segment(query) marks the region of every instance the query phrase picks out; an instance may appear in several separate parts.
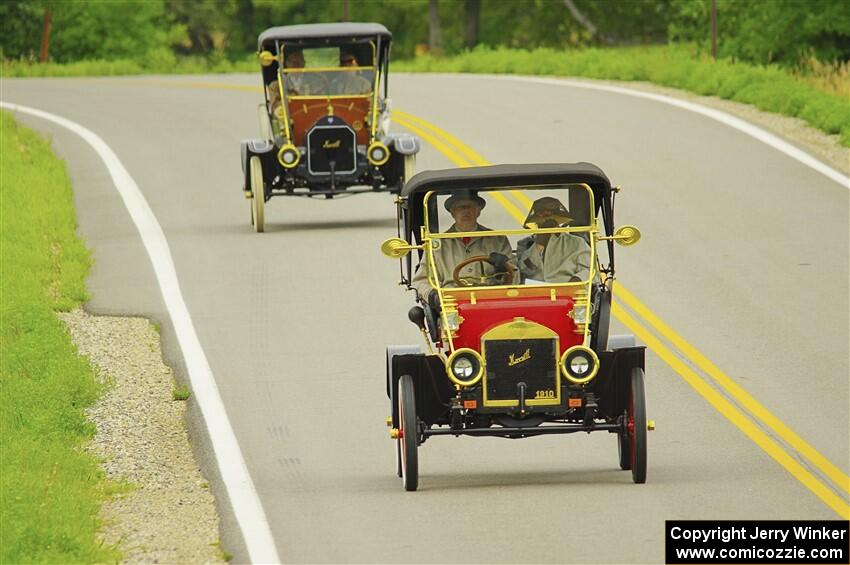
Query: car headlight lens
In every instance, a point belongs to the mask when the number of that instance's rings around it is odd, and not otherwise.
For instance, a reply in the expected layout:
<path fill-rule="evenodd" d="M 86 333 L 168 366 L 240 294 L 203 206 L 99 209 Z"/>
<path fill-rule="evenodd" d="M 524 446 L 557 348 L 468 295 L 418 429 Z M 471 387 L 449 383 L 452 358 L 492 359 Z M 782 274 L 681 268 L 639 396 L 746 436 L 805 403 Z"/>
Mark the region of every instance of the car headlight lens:
<path fill-rule="evenodd" d="M 586 356 L 580 353 L 570 359 L 570 373 L 579 376 L 583 376 L 587 373 L 591 366 L 591 361 Z"/>
<path fill-rule="evenodd" d="M 446 371 L 448 376 L 451 381 L 460 386 L 471 386 L 475 384 L 483 377 L 484 369 L 483 359 L 477 351 L 467 348 L 461 348 L 452 353 L 447 360 L 446 365 Z"/>
<path fill-rule="evenodd" d="M 574 346 L 565 351 L 560 362 L 562 372 L 569 381 L 575 384 L 584 384 L 592 380 L 597 374 L 599 367 L 599 359 L 594 351 L 584 346 Z"/>
<path fill-rule="evenodd" d="M 300 154 L 297 148 L 294 145 L 288 144 L 281 147 L 277 154 L 278 160 L 283 167 L 287 169 L 296 167 L 300 159 Z"/>
<path fill-rule="evenodd" d="M 388 161 L 390 154 L 388 147 L 383 143 L 379 141 L 376 141 L 370 145 L 367 150 L 367 158 L 372 165 L 379 166 L 384 164 Z"/>
<path fill-rule="evenodd" d="M 455 360 L 451 368 L 454 375 L 460 379 L 468 379 L 473 375 L 474 369 L 474 364 L 468 357 L 461 357 Z"/>

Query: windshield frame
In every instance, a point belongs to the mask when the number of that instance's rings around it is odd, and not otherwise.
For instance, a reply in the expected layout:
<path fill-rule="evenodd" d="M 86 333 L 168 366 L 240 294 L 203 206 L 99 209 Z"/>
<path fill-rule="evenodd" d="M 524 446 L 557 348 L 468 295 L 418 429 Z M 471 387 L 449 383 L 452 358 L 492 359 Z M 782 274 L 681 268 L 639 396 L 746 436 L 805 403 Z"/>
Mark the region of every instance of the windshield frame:
<path fill-rule="evenodd" d="M 278 62 L 277 76 L 282 100 L 323 100 L 345 98 L 374 98 L 380 86 L 381 74 L 378 64 L 378 47 L 373 39 L 363 41 L 354 41 L 337 44 L 325 44 L 309 45 L 277 42 Z M 367 71 L 371 73 L 371 80 L 362 75 L 357 75 L 369 81 L 371 88 L 368 93 L 350 94 L 287 95 L 283 86 L 285 80 L 288 75 L 295 76 L 316 73 L 356 73 L 360 71 Z M 313 49 L 341 48 L 347 45 L 355 45 L 358 44 L 368 44 L 371 48 L 371 60 L 370 65 L 359 65 L 355 67 L 330 66 L 307 68 L 285 68 L 284 63 L 286 56 L 286 47 L 296 47 L 302 51 Z"/>
<path fill-rule="evenodd" d="M 517 187 L 497 187 L 476 189 L 478 193 L 501 192 L 509 192 L 513 190 L 528 189 L 544 191 L 548 188 L 565 188 L 569 186 L 581 187 L 586 191 L 591 212 L 589 225 L 573 227 L 535 228 L 526 228 L 522 226 L 515 229 L 491 229 L 487 231 L 457 232 L 430 232 L 429 204 L 432 198 L 450 193 L 433 190 L 426 193 L 422 201 L 424 220 L 421 230 L 422 242 L 424 249 L 424 260 L 428 262 L 428 280 L 431 287 L 441 292 L 470 291 L 485 292 L 512 289 L 518 290 L 587 287 L 602 272 L 598 261 L 596 236 L 599 232 L 595 208 L 593 189 L 587 183 L 557 183 L 559 184 L 533 185 Z M 504 285 L 466 286 L 442 286 L 437 275 L 439 268 L 434 256 L 436 241 L 438 248 L 442 239 L 459 239 L 465 237 L 491 237 L 515 235 L 520 236 L 532 236 L 538 234 L 565 234 L 588 233 L 587 243 L 590 249 L 589 267 L 587 277 L 581 281 L 565 282 L 553 282 L 545 281 L 540 284 L 525 284 L 521 283 Z M 516 258 L 517 249 L 512 248 L 513 258 Z"/>

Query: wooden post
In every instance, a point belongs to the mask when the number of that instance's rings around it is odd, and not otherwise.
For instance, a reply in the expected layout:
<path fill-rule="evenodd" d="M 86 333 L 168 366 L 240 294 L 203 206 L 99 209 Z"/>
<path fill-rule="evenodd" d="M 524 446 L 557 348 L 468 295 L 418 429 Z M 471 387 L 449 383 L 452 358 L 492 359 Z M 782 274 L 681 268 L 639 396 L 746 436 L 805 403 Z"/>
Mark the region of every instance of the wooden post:
<path fill-rule="evenodd" d="M 346 22 L 350 21 L 349 2 L 349 0 L 343 0 L 342 3 L 343 10 L 342 21 Z"/>
<path fill-rule="evenodd" d="M 715 61 L 717 57 L 717 0 L 711 0 L 711 15 L 710 19 L 711 33 L 711 56 Z"/>
<path fill-rule="evenodd" d="M 46 63 L 48 59 L 49 45 L 49 38 L 50 34 L 52 13 L 49 9 L 45 9 L 43 30 L 40 53 L 40 63 Z"/>

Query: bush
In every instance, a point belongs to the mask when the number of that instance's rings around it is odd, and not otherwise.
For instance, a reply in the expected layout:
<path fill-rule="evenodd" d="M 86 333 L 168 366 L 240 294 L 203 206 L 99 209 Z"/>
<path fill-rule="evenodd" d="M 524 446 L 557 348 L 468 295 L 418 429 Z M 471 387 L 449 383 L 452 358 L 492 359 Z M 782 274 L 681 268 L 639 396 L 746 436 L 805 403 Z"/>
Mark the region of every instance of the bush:
<path fill-rule="evenodd" d="M 712 95 L 753 105 L 760 109 L 803 119 L 813 126 L 829 134 L 841 133 L 840 143 L 850 147 L 850 107 L 845 96 L 822 90 L 790 72 L 776 66 L 760 66 L 726 60 L 714 60 L 697 54 L 691 45 L 623 48 L 601 48 L 561 51 L 545 48 L 530 50 L 480 47 L 452 57 L 438 58 L 427 55 L 410 60 L 396 62 L 394 69 L 418 72 L 454 72 L 528 74 L 587 77 L 598 79 L 647 81 L 704 95 Z"/>

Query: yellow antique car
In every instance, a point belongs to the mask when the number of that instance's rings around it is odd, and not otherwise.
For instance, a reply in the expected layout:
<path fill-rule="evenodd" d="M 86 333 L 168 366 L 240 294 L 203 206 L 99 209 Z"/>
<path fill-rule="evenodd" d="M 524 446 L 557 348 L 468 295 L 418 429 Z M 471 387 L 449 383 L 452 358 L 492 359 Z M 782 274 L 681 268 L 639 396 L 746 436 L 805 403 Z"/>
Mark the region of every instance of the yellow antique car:
<path fill-rule="evenodd" d="M 264 206 L 272 196 L 299 196 L 329 198 L 361 192 L 383 191 L 397 194 L 413 172 L 420 141 L 412 135 L 389 133 L 390 103 L 388 96 L 388 77 L 391 34 L 383 25 L 372 23 L 333 23 L 297 25 L 268 28 L 258 36 L 258 53 L 265 96 L 258 108 L 260 138 L 241 141 L 241 154 L 245 195 L 250 201 L 251 222 L 257 232 L 264 231 Z"/>
<path fill-rule="evenodd" d="M 396 442 L 397 470 L 406 490 L 418 489 L 418 447 L 433 435 L 495 436 L 513 438 L 581 432 L 607 432 L 617 435 L 620 468 L 631 471 L 634 483 L 646 482 L 646 432 L 655 425 L 647 420 L 644 391 L 644 347 L 634 345 L 634 336 L 609 336 L 612 288 L 615 280 L 614 243 L 633 245 L 641 235 L 632 225 L 614 230 L 613 189 L 606 175 L 593 164 L 505 165 L 423 172 L 412 177 L 398 197 L 398 237 L 383 242 L 383 254 L 401 261 L 401 284 L 415 292 L 416 303 L 407 316 L 420 328 L 425 344 L 387 347 L 387 391 L 392 411 L 387 423 Z"/>

